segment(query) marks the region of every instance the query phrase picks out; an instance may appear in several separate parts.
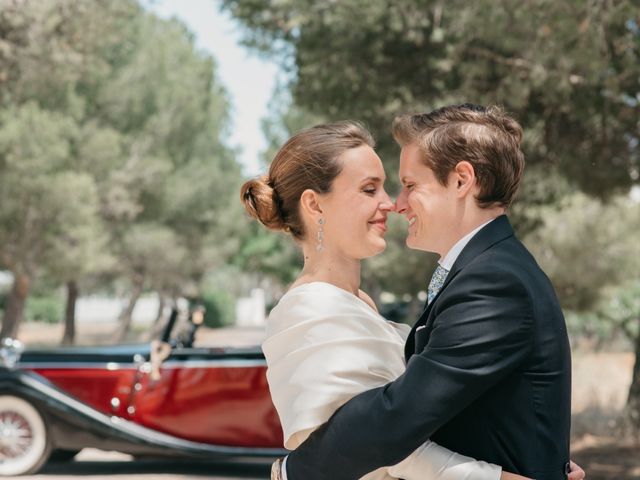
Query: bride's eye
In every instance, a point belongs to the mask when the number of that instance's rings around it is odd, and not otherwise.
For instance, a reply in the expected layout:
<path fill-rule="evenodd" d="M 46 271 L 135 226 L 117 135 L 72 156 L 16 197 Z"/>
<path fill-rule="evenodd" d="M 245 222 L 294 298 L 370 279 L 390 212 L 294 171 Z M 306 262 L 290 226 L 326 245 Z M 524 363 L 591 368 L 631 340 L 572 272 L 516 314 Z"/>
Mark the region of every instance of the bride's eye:
<path fill-rule="evenodd" d="M 363 190 L 363 192 L 367 194 L 372 195 L 376 193 L 376 188 L 372 186 L 368 186 L 370 187 L 365 187 Z"/>

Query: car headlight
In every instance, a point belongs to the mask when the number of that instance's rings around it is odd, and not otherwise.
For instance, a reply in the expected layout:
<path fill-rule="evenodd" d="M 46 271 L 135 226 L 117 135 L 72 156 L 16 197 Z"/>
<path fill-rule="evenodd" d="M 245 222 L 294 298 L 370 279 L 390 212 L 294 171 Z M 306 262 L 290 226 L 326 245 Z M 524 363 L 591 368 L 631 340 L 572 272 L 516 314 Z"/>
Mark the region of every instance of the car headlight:
<path fill-rule="evenodd" d="M 19 360 L 22 352 L 24 349 L 23 345 L 20 341 L 10 338 L 6 338 L 2 340 L 0 347 L 0 367 L 11 369 L 13 369 Z"/>

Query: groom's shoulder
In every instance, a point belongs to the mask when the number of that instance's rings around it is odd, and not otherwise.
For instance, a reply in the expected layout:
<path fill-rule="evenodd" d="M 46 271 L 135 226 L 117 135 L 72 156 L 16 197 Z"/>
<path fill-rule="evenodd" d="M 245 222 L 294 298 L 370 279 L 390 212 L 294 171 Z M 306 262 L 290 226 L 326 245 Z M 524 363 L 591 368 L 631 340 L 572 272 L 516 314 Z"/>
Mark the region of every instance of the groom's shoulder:
<path fill-rule="evenodd" d="M 546 276 L 533 256 L 525 246 L 513 235 L 494 244 L 471 259 L 462 269 L 460 273 L 462 277 L 471 276 L 482 276 L 485 280 L 498 279 L 504 280 L 509 279 L 516 282 L 520 281 L 527 283 L 532 278 L 540 275 Z"/>
<path fill-rule="evenodd" d="M 466 269 L 468 274 L 481 274 L 485 276 L 486 281 L 521 283 L 529 289 L 532 285 L 550 285 L 550 280 L 533 255 L 517 237 L 513 236 L 495 244 L 471 261 Z"/>

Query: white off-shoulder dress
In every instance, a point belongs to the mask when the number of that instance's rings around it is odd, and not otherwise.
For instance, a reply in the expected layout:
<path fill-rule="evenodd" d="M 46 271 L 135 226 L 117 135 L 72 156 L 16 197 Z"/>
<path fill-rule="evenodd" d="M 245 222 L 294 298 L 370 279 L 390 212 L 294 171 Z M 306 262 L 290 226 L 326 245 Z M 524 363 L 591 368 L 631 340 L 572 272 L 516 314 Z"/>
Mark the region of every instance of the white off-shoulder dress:
<path fill-rule="evenodd" d="M 298 446 L 317 428 L 328 420 L 337 409 L 358 393 L 387 384 L 405 371 L 404 344 L 410 329 L 407 325 L 398 324 L 385 320 L 364 301 L 345 290 L 325 282 L 312 282 L 290 289 L 272 310 L 267 321 L 267 338 L 262 346 L 268 366 L 267 377 L 272 398 L 282 424 L 285 448 L 292 450 Z M 499 480 L 502 467 L 457 454 L 428 440 L 398 465 L 381 468 L 362 477 L 367 480 L 387 480 L 399 478 L 409 480 Z"/>

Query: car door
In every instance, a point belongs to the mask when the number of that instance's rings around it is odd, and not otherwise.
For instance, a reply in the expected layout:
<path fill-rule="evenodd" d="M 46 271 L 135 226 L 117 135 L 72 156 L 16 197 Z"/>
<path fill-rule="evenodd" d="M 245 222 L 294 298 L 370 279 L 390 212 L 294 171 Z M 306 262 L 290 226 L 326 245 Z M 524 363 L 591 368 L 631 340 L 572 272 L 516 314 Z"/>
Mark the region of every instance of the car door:
<path fill-rule="evenodd" d="M 151 368 L 134 386 L 134 394 L 131 404 L 132 420 L 147 427 L 188 440 L 219 445 L 255 447 L 283 447 L 282 431 L 271 400 L 266 379 L 266 363 L 259 347 L 247 348 L 175 348 L 159 368 L 157 379 L 152 378 Z"/>

